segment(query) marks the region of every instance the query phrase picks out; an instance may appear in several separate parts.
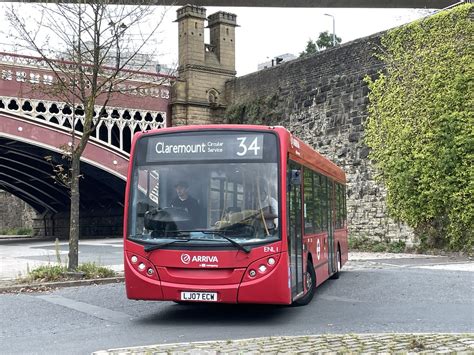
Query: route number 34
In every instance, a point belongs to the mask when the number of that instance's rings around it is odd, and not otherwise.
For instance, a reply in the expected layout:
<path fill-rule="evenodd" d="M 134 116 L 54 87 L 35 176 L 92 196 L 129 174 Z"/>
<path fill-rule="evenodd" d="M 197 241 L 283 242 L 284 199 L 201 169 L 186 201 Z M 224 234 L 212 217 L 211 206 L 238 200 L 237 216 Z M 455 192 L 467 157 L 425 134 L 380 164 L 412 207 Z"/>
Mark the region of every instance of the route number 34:
<path fill-rule="evenodd" d="M 258 143 L 258 137 L 255 137 L 248 145 L 247 141 L 247 137 L 239 137 L 236 139 L 240 142 L 239 145 L 239 150 L 235 153 L 239 156 L 244 156 L 248 154 L 251 155 L 251 152 L 253 152 L 253 155 L 259 155 L 259 150 L 261 150 L 261 148 Z"/>

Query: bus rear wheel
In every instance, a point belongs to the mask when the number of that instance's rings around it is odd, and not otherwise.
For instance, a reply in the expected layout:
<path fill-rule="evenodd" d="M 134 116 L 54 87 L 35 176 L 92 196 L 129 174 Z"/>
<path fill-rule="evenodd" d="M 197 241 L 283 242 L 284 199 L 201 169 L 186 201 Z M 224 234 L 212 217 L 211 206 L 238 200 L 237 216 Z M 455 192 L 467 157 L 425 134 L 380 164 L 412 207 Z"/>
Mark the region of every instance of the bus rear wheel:
<path fill-rule="evenodd" d="M 316 286 L 316 276 L 314 268 L 312 262 L 308 260 L 306 273 L 305 276 L 305 280 L 307 292 L 304 296 L 294 301 L 293 304 L 296 306 L 301 306 L 309 304 L 313 297 L 315 292 Z"/>

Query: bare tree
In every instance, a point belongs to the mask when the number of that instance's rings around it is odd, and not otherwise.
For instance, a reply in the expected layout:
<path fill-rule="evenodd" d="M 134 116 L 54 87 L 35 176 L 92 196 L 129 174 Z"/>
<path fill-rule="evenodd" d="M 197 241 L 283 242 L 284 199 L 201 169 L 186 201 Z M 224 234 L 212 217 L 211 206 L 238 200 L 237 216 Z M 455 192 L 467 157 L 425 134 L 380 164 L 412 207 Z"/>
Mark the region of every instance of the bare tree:
<path fill-rule="evenodd" d="M 141 57 L 137 68 L 138 57 L 143 51 L 146 45 L 156 34 L 164 15 L 154 16 L 156 7 L 142 6 L 109 5 L 107 0 L 88 0 L 87 2 L 28 5 L 35 8 L 36 16 L 24 16 L 17 6 L 10 6 L 7 11 L 8 20 L 14 31 L 17 41 L 40 56 L 42 61 L 53 74 L 53 81 L 47 85 L 42 85 L 41 88 L 47 96 L 66 103 L 72 108 L 73 118 L 77 108 L 84 112 L 83 133 L 75 132 L 73 122 L 71 145 L 64 151 L 64 155 L 70 162 L 68 178 L 64 181 L 64 170 L 61 171 L 63 181 L 69 187 L 71 200 L 70 209 L 69 252 L 68 269 L 72 271 L 78 268 L 78 256 L 80 197 L 79 184 L 81 176 L 80 159 L 92 134 L 102 118 L 109 100 L 125 86 L 120 84 L 132 78 L 137 73 L 126 69 L 133 68 L 138 71 L 148 63 Z M 158 76 L 156 85 L 160 84 Z"/>

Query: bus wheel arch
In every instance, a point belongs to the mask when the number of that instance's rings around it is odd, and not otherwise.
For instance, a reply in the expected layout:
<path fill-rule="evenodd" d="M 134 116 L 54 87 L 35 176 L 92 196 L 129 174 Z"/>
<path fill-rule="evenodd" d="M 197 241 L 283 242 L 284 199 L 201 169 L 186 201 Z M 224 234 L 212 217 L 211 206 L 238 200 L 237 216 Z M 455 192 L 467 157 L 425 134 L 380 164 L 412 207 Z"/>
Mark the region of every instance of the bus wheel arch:
<path fill-rule="evenodd" d="M 307 261 L 307 269 L 305 275 L 305 280 L 307 291 L 302 297 L 294 301 L 293 304 L 295 306 L 300 306 L 307 305 L 312 299 L 315 293 L 316 287 L 316 275 L 315 270 L 313 264 L 311 255 L 309 253 Z"/>

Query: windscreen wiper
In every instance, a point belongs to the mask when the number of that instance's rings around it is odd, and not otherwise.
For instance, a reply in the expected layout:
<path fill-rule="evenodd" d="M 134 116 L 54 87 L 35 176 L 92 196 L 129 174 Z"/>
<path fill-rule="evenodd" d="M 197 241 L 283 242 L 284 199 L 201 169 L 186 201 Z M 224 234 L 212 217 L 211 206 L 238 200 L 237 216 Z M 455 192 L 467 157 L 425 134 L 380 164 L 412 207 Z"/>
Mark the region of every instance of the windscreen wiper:
<path fill-rule="evenodd" d="M 228 241 L 234 246 L 238 249 L 245 252 L 246 253 L 250 253 L 250 249 L 240 244 L 234 240 L 226 236 L 223 232 L 219 231 L 205 230 L 181 230 L 179 231 L 184 233 L 193 232 L 199 232 L 205 234 L 211 235 L 215 235 Z M 199 240 L 203 241 L 203 239 L 198 238 L 200 239 L 193 239 L 195 240 Z"/>
<path fill-rule="evenodd" d="M 171 241 L 157 244 L 145 242 L 145 241 L 133 238 L 134 237 L 129 237 L 130 240 L 135 241 L 141 244 L 145 245 L 144 250 L 147 252 L 154 250 L 160 249 L 168 245 L 179 242 L 188 242 L 192 240 L 197 241 L 204 241 L 203 239 L 196 239 L 190 238 L 182 239 L 178 239 Z M 250 249 L 240 244 L 234 240 L 228 237 L 221 232 L 217 231 L 201 230 L 182 230 L 178 233 L 199 232 L 205 234 L 217 236 L 230 242 L 234 246 L 238 249 L 246 253 L 250 253 Z M 205 240 L 210 241 L 212 240 Z"/>
<path fill-rule="evenodd" d="M 157 244 L 148 244 L 144 246 L 144 250 L 145 252 L 149 252 L 155 250 L 160 249 L 168 245 L 170 245 L 179 242 L 188 242 L 192 239 L 179 239 L 171 241 Z"/>
<path fill-rule="evenodd" d="M 155 250 L 160 249 L 168 245 L 179 242 L 188 242 L 192 239 L 188 238 L 176 239 L 171 241 L 159 243 L 151 243 L 148 241 L 144 241 L 146 240 L 135 238 L 138 236 L 129 236 L 129 240 L 136 242 L 140 244 L 144 245 L 144 250 L 147 252 Z"/>
<path fill-rule="evenodd" d="M 223 233 L 218 231 L 209 231 L 205 230 L 205 231 L 202 230 L 198 232 L 200 232 L 204 234 L 210 234 L 215 235 L 224 239 L 228 241 L 233 245 L 240 250 L 244 251 L 246 253 L 250 253 L 250 249 L 244 246 L 232 239 L 228 237 Z"/>

